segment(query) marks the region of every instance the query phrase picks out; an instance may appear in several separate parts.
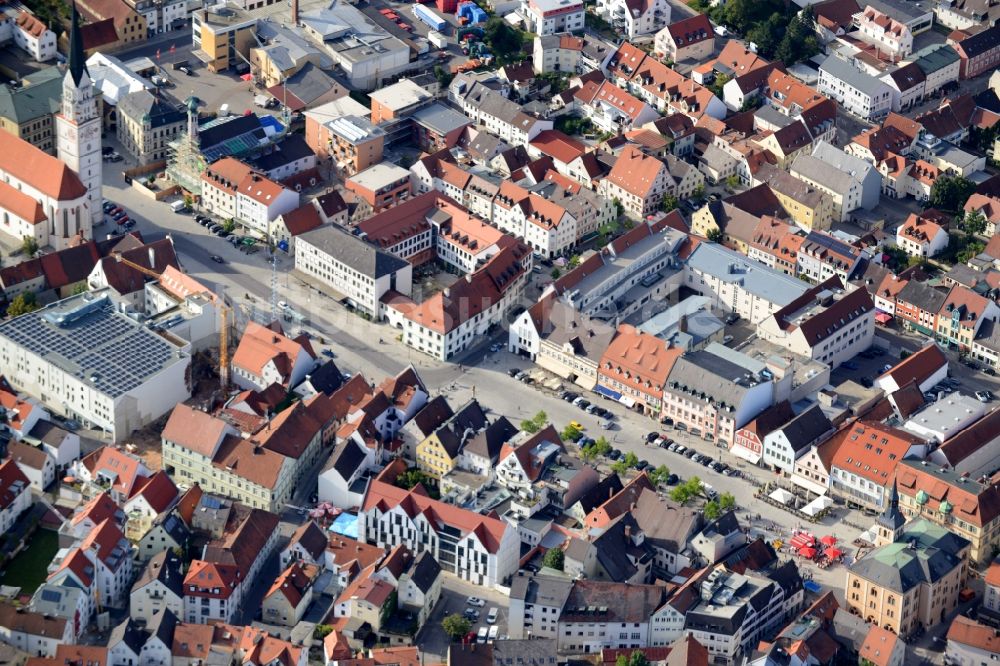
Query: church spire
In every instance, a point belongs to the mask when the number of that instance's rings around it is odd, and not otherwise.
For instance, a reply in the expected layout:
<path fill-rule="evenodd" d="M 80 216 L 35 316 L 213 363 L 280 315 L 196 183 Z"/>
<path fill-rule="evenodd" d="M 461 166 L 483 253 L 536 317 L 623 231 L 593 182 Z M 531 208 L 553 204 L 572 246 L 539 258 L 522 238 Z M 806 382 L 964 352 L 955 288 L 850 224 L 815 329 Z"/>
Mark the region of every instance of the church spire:
<path fill-rule="evenodd" d="M 87 71 L 84 53 L 82 36 L 80 28 L 79 16 L 75 0 L 72 4 L 71 23 L 69 45 L 68 67 L 73 79 L 75 85 L 79 86 L 83 73 Z"/>

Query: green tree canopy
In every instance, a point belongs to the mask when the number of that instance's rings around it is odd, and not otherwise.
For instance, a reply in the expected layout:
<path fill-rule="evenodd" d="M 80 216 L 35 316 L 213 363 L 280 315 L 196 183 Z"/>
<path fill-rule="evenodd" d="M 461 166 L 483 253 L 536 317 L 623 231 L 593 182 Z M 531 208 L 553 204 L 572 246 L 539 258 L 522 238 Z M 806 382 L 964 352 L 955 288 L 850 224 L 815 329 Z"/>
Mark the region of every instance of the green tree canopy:
<path fill-rule="evenodd" d="M 513 56 L 522 53 L 522 43 L 520 34 L 517 29 L 512 26 L 500 17 L 494 16 L 487 21 L 484 31 L 484 40 L 498 58 L 509 59 Z"/>
<path fill-rule="evenodd" d="M 553 547 L 548 550 L 543 558 L 543 565 L 547 567 L 561 571 L 564 569 L 564 553 L 561 548 Z"/>
<path fill-rule="evenodd" d="M 683 505 L 687 503 L 701 494 L 702 485 L 699 477 L 694 476 L 672 489 L 670 495 L 671 499 L 676 502 Z"/>
<path fill-rule="evenodd" d="M 971 180 L 962 176 L 944 175 L 937 178 L 932 186 L 929 203 L 932 207 L 951 212 L 956 212 L 962 209 L 969 198 L 975 191 L 976 184 Z"/>
<path fill-rule="evenodd" d="M 7 316 L 12 318 L 35 311 L 39 308 L 34 293 L 28 292 L 24 292 L 14 297 L 8 306 L 7 311 Z"/>
<path fill-rule="evenodd" d="M 723 239 L 723 233 L 718 227 L 714 227 L 709 229 L 707 233 L 707 239 L 711 242 L 716 243 L 720 243 Z"/>
<path fill-rule="evenodd" d="M 724 512 L 730 511 L 736 508 L 736 503 L 735 498 L 730 492 L 725 492 L 720 495 L 718 502 L 720 509 Z"/>
<path fill-rule="evenodd" d="M 25 255 L 30 258 L 35 256 L 39 249 L 39 247 L 35 239 L 30 236 L 24 236 L 22 240 L 22 250 Z"/>
<path fill-rule="evenodd" d="M 670 475 L 670 469 L 665 465 L 661 465 L 647 473 L 654 485 L 665 484 Z"/>
<path fill-rule="evenodd" d="M 435 480 L 421 470 L 411 468 L 396 477 L 395 486 L 406 489 L 412 489 L 418 484 L 422 485 L 431 498 L 438 499 L 440 496 Z"/>
<path fill-rule="evenodd" d="M 575 441 L 579 440 L 583 433 L 581 429 L 572 424 L 567 424 L 560 434 L 562 440 Z"/>
<path fill-rule="evenodd" d="M 983 234 L 986 229 L 987 220 L 981 211 L 968 211 L 960 216 L 960 225 L 965 232 L 969 234 Z"/>
<path fill-rule="evenodd" d="M 716 519 L 720 516 L 722 512 L 718 502 L 714 500 L 710 500 L 704 507 L 703 512 L 705 519 L 711 521 Z"/>
<path fill-rule="evenodd" d="M 679 206 L 679 201 L 677 197 L 669 194 L 666 194 L 663 198 L 661 205 L 661 209 L 665 212 L 670 212 L 677 209 Z"/>
<path fill-rule="evenodd" d="M 523 420 L 520 425 L 520 429 L 529 433 L 537 433 L 548 424 L 548 415 L 543 411 L 539 411 L 529 419 Z"/>
<path fill-rule="evenodd" d="M 471 623 L 461 615 L 456 613 L 447 616 L 442 620 L 441 625 L 446 634 L 455 642 L 465 636 L 471 630 Z"/>

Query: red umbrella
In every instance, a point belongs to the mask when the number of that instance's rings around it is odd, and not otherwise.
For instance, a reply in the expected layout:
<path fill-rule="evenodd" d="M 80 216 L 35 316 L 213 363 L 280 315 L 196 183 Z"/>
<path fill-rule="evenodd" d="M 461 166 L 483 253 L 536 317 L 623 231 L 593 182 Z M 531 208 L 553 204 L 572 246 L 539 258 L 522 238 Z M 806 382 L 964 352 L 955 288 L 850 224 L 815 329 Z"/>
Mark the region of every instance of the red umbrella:
<path fill-rule="evenodd" d="M 837 539 L 831 535 L 827 535 L 821 538 L 821 542 L 825 545 L 830 546 L 835 546 Z"/>
<path fill-rule="evenodd" d="M 842 551 L 836 548 L 830 547 L 825 550 L 824 553 L 829 559 L 834 560 L 839 558 L 843 555 Z"/>
<path fill-rule="evenodd" d="M 799 554 L 804 557 L 808 559 L 812 559 L 816 556 L 817 552 L 815 548 L 809 547 L 804 547 L 799 550 Z"/>

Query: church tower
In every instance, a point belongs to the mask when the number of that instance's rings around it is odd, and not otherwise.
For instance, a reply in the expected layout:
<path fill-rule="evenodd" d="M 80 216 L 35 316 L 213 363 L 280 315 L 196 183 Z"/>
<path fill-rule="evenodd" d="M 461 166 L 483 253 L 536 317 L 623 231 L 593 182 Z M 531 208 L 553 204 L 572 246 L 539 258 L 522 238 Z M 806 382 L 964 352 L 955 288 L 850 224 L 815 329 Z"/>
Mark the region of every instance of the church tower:
<path fill-rule="evenodd" d="M 899 509 L 899 497 L 896 485 L 893 481 L 892 491 L 888 504 L 876 523 L 876 541 L 875 546 L 879 547 L 893 543 L 899 539 L 906 521 Z"/>
<path fill-rule="evenodd" d="M 77 174 L 88 193 L 88 210 L 77 223 L 75 229 L 58 227 L 53 230 L 56 236 L 71 237 L 79 233 L 85 238 L 92 238 L 92 226 L 101 222 L 103 215 L 102 200 L 101 118 L 91 79 L 86 68 L 78 12 L 74 1 L 72 8 L 68 69 L 63 82 L 61 112 L 56 116 L 57 142 L 57 157 Z"/>

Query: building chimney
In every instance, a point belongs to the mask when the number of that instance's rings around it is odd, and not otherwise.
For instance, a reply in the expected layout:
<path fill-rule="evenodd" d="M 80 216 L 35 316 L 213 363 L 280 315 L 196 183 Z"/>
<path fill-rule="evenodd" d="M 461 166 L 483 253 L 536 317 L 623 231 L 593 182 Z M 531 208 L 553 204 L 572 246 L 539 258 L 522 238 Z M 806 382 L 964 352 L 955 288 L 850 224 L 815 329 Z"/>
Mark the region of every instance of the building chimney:
<path fill-rule="evenodd" d="M 680 316 L 678 324 L 678 330 L 683 333 L 687 331 L 687 314 L 685 313 Z"/>
<path fill-rule="evenodd" d="M 291 0 L 291 21 L 293 26 L 297 26 L 299 21 L 299 5 L 298 0 Z"/>
<path fill-rule="evenodd" d="M 148 256 L 149 264 L 150 268 L 155 270 L 156 263 L 155 262 L 155 250 L 152 245 L 148 247 Z"/>

